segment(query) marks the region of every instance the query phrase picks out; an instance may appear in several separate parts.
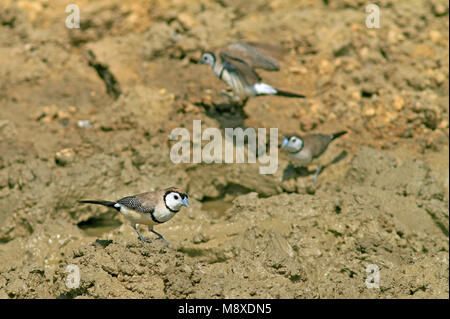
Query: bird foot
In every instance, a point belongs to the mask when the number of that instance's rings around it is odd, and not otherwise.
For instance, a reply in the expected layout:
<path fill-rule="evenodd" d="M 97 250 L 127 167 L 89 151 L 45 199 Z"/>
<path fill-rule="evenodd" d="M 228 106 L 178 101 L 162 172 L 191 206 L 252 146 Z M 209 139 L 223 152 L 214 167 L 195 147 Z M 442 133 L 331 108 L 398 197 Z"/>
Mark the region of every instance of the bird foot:
<path fill-rule="evenodd" d="M 157 240 L 160 240 L 164 242 L 166 246 L 169 246 L 170 245 L 168 241 L 167 241 L 163 238 L 162 237 L 158 237 Z"/>
<path fill-rule="evenodd" d="M 143 237 L 139 237 L 139 239 L 143 242 L 147 243 L 151 243 L 153 241 L 151 239 Z"/>
<path fill-rule="evenodd" d="M 237 103 L 241 103 L 242 101 L 242 99 L 238 96 L 231 93 L 233 91 L 221 90 L 221 94 L 225 96 L 230 99 L 231 102 Z"/>

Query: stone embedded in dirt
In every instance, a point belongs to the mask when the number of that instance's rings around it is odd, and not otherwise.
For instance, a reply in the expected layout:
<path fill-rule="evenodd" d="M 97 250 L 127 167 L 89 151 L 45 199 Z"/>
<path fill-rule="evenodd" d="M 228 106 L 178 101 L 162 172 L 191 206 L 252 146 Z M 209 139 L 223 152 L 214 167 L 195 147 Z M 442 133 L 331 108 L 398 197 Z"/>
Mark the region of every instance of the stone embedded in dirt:
<path fill-rule="evenodd" d="M 59 151 L 55 154 L 55 163 L 60 166 L 65 166 L 70 163 L 74 161 L 75 153 L 72 148 L 67 148 Z"/>
<path fill-rule="evenodd" d="M 77 126 L 81 128 L 91 128 L 92 126 L 92 122 L 91 124 L 90 120 L 80 120 L 77 122 Z"/>

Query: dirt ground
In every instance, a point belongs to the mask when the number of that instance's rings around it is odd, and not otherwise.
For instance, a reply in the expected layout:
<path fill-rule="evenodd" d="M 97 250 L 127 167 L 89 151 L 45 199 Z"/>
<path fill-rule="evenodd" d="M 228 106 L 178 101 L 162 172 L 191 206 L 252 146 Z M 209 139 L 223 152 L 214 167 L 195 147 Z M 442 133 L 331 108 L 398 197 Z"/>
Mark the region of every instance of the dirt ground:
<path fill-rule="evenodd" d="M 366 1 L 270 0 L 248 1 L 241 0 L 159 1 L 101 0 L 97 1 L 1 0 L 0 5 L 0 247 L 0 298 L 449 298 L 449 10 L 447 1 L 375 1 L 381 8 L 380 28 L 366 28 Z M 311 174 L 293 169 L 283 151 L 279 153 L 279 168 L 274 175 L 259 175 L 259 164 L 173 164 L 169 157 L 171 130 L 177 127 L 192 129 L 193 120 L 202 120 L 202 127 L 233 127 L 278 128 L 280 133 L 332 133 L 347 129 L 348 134 L 332 143 L 322 161 L 330 164 L 310 187 Z M 227 87 L 204 65 L 197 64 L 202 51 L 238 41 L 268 42 L 287 49 L 279 72 L 259 72 L 266 82 L 280 88 L 305 94 L 307 98 L 258 97 L 249 100 L 242 110 L 230 104 L 220 91 Z M 155 228 L 171 243 L 167 248 L 161 241 L 141 243 L 127 221 L 110 209 L 76 203 L 80 198 L 115 200 L 124 196 L 171 186 L 185 187 L 192 205 L 168 222 Z M 80 7 L 81 24 L 79 29 L 67 29 L 65 7 L 72 2 Z M 368 288 L 368 265 L 379 267 L 380 288 Z M 67 284 L 71 263 L 79 268 L 79 288 Z"/>

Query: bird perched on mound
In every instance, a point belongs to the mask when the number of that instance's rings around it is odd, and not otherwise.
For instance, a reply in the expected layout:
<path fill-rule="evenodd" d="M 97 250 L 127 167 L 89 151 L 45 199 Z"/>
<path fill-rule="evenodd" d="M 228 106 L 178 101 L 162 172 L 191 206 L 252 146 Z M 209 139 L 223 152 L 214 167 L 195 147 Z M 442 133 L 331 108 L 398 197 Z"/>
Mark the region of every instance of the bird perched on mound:
<path fill-rule="evenodd" d="M 319 158 L 327 149 L 330 143 L 341 136 L 347 133 L 346 130 L 332 134 L 312 134 L 301 137 L 297 135 L 291 135 L 284 137 L 281 147 L 282 148 L 286 149 L 287 153 L 291 159 L 303 165 L 315 164 Z M 313 181 L 314 183 L 323 166 L 319 163 L 316 171 L 314 175 Z"/>
<path fill-rule="evenodd" d="M 81 200 L 80 203 L 85 203 L 101 205 L 115 209 L 131 222 L 131 225 L 138 235 L 139 239 L 144 242 L 151 242 L 151 240 L 142 236 L 136 228 L 136 224 L 141 224 L 148 225 L 150 231 L 157 235 L 159 239 L 163 240 L 167 245 L 168 243 L 162 235 L 153 230 L 153 226 L 166 222 L 176 215 L 183 206 L 189 207 L 188 199 L 188 195 L 183 191 L 177 188 L 172 187 L 164 190 L 144 193 L 125 197 L 116 201 L 94 200 Z"/>
<path fill-rule="evenodd" d="M 213 52 L 209 51 L 203 53 L 200 59 L 199 63 L 209 65 L 213 70 L 216 76 L 228 84 L 236 95 L 234 96 L 227 94 L 230 98 L 242 100 L 244 104 L 249 97 L 265 95 L 274 95 L 299 98 L 305 98 L 305 95 L 280 90 L 262 82 L 262 79 L 254 69 L 262 69 L 270 71 L 275 71 L 279 70 L 279 65 L 274 59 L 268 56 L 272 52 L 271 56 L 278 55 L 273 52 L 276 52 L 275 47 L 267 44 L 258 44 L 254 43 L 250 44 L 242 42 L 238 42 L 229 45 L 224 49 L 220 49 Z M 283 53 L 278 52 L 279 56 Z"/>

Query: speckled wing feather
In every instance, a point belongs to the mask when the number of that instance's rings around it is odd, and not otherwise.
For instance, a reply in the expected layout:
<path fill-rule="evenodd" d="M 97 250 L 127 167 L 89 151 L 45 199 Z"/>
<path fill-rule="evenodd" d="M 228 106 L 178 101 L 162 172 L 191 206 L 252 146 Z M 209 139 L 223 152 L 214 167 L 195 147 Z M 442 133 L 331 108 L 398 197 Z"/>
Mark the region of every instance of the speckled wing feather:
<path fill-rule="evenodd" d="M 154 212 L 156 206 L 158 193 L 144 193 L 136 195 L 130 196 L 125 197 L 117 201 L 117 203 L 141 213 L 150 214 Z"/>
<path fill-rule="evenodd" d="M 223 51 L 229 55 L 241 60 L 245 61 L 249 66 L 255 69 L 262 69 L 270 71 L 277 71 L 280 69 L 279 65 L 276 60 L 272 58 L 275 55 L 281 55 L 281 47 L 279 51 L 275 47 L 268 44 L 258 43 L 253 43 L 237 42 L 231 44 L 226 47 Z"/>
<path fill-rule="evenodd" d="M 220 52 L 220 57 L 222 61 L 223 66 L 232 76 L 233 74 L 236 76 L 246 85 L 251 86 L 262 81 L 261 77 L 244 61 L 240 59 L 234 57 L 224 52 Z"/>

